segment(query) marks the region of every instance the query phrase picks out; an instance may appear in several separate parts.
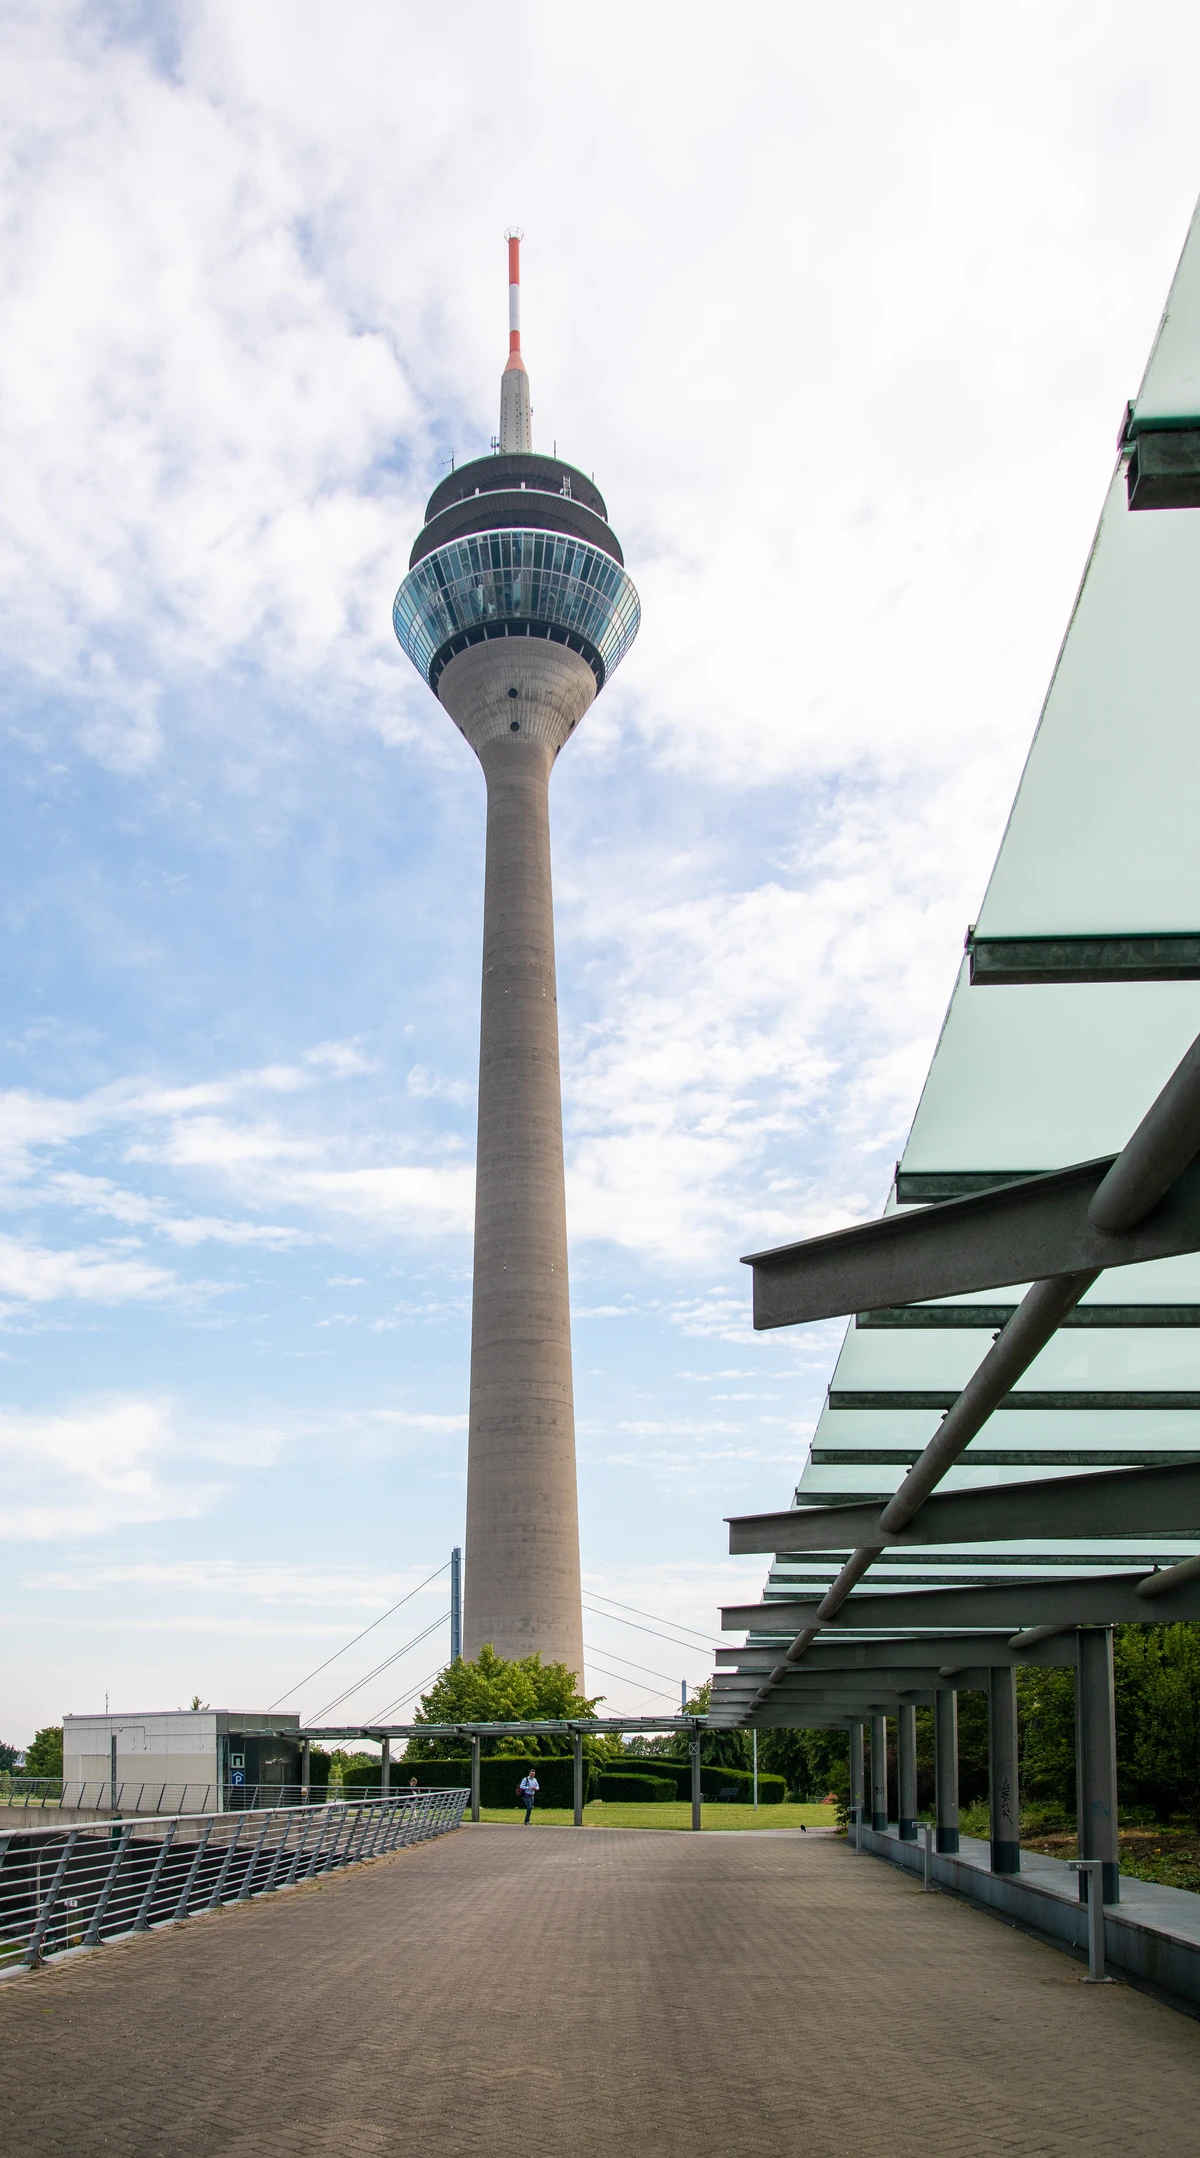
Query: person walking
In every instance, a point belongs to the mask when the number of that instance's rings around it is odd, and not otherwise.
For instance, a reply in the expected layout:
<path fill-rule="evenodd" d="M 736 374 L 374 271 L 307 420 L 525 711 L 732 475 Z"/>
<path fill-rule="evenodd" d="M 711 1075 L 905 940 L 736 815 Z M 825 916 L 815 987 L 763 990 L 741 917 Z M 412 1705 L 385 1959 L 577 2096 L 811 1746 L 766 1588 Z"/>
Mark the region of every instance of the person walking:
<path fill-rule="evenodd" d="M 522 1780 L 518 1788 L 518 1795 L 524 1804 L 525 1810 L 524 1825 L 529 1825 L 534 1804 L 540 1788 L 534 1771 L 530 1769 Z"/>

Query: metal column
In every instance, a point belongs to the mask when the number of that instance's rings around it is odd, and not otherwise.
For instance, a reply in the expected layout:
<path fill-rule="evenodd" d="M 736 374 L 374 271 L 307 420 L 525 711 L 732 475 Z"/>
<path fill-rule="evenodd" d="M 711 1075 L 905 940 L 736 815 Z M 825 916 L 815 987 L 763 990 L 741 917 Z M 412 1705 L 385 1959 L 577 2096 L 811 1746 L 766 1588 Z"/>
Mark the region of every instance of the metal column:
<path fill-rule="evenodd" d="M 1083 1628 L 1077 1633 L 1078 1663 L 1076 1682 L 1076 1748 L 1078 1845 L 1080 1861 L 1102 1861 L 1102 1903 L 1111 1904 L 1119 1901 L 1118 1817 L 1113 1642 L 1112 1627 Z M 1080 1899 L 1086 1901 L 1093 1874 L 1081 1870 L 1078 1876 Z"/>
<path fill-rule="evenodd" d="M 852 1820 L 861 1824 L 864 1801 L 864 1741 L 863 1724 L 861 1720 L 851 1721 L 849 1736 L 849 1807 Z"/>
<path fill-rule="evenodd" d="M 1020 1871 L 1018 1764 L 1017 1759 L 1017 1701 L 1015 1668 L 990 1668 L 988 1717 L 989 1761 L 990 1843 L 991 1871 L 1000 1874 L 1014 1874 Z"/>
<path fill-rule="evenodd" d="M 462 1657 L 462 1646 L 461 1548 L 455 1547 L 451 1554 L 450 1659 L 452 1664 Z"/>
<path fill-rule="evenodd" d="M 960 1850 L 957 1695 L 951 1687 L 937 1689 L 934 1708 L 936 1848 L 939 1854 L 956 1854 Z"/>
<path fill-rule="evenodd" d="M 473 1735 L 471 1739 L 471 1820 L 477 1823 L 480 1819 L 480 1764 L 481 1742 L 478 1735 Z"/>
<path fill-rule="evenodd" d="M 583 1826 L 584 1787 L 583 1770 L 582 1733 L 577 1731 L 573 1733 L 573 1792 L 574 1826 Z"/>
<path fill-rule="evenodd" d="M 381 1795 L 386 1797 L 390 1791 L 391 1775 L 391 1738 L 385 1737 L 382 1742 L 381 1777 Z"/>
<path fill-rule="evenodd" d="M 301 1802 L 305 1805 L 310 1804 L 311 1792 L 311 1741 L 306 1738 L 301 1743 Z"/>
<path fill-rule="evenodd" d="M 916 1708 L 903 1703 L 898 1710 L 898 1827 L 900 1840 L 914 1842 L 918 1840 L 917 1827 Z"/>
<path fill-rule="evenodd" d="M 701 1827 L 701 1773 L 700 1742 L 698 1730 L 694 1726 L 693 1735 L 689 1749 L 691 1768 L 691 1795 L 692 1815 L 691 1826 L 693 1831 L 699 1831 Z"/>
<path fill-rule="evenodd" d="M 888 1824 L 887 1721 L 886 1716 L 872 1715 L 871 1720 L 871 1828 L 879 1833 L 886 1832 Z"/>

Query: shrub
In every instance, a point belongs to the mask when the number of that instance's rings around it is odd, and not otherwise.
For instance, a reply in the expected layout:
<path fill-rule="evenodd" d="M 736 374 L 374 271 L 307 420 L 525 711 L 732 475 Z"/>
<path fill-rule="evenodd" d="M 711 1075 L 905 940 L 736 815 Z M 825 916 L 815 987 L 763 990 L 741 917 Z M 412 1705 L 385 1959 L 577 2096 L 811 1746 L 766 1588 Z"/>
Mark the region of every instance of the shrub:
<path fill-rule="evenodd" d="M 605 1802 L 673 1802 L 677 1796 L 677 1785 L 673 1777 L 654 1774 L 601 1772 L 595 1780 L 594 1795 Z"/>

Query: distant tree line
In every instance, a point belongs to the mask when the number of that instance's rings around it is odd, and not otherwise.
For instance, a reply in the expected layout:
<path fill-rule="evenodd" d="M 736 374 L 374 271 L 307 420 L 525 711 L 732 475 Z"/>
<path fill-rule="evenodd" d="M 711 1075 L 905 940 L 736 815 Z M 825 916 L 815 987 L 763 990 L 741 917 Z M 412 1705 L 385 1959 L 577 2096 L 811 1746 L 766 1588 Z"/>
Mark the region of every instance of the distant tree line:
<path fill-rule="evenodd" d="M 1183 1816 L 1200 1827 L 1200 1623 L 1125 1625 L 1115 1629 L 1114 1650 L 1119 1793 L 1123 1812 L 1143 1811 L 1160 1821 Z M 1025 1665 L 1017 1673 L 1021 1798 L 1073 1815 L 1075 1807 L 1075 1682 L 1071 1669 Z M 844 1803 L 849 1791 L 848 1735 L 835 1731 L 775 1730 L 759 1732 L 759 1768 L 785 1775 L 792 1798 L 814 1801 L 834 1792 Z M 987 1699 L 981 1691 L 958 1694 L 960 1799 L 965 1805 L 987 1796 Z M 933 1805 L 933 1711 L 917 1711 L 918 1802 L 923 1810 Z M 748 1733 L 728 1731 L 705 1737 L 701 1757 L 733 1767 L 749 1766 L 752 1742 Z M 889 1785 L 895 1797 L 895 1723 L 889 1722 Z M 649 1741 L 644 1751 L 662 1746 L 663 1741 Z"/>

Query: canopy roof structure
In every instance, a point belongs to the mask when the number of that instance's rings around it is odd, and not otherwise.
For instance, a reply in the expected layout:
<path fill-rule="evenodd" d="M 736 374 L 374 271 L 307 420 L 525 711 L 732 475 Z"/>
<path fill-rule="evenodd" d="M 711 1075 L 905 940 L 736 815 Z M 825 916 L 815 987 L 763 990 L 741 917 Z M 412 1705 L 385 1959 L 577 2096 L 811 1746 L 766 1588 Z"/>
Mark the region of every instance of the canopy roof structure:
<path fill-rule="evenodd" d="M 882 1221 L 753 1258 L 756 1327 L 798 1324 L 845 1312 L 850 1320 L 806 1463 L 787 1510 L 732 1523 L 731 1551 L 774 1553 L 762 1603 L 725 1612 L 726 1628 L 747 1633 L 746 1649 L 720 1652 L 711 1708 L 715 1724 L 808 1724 L 879 1713 L 864 1702 L 922 1698 L 920 1645 L 941 1656 L 934 1680 L 1045 1654 L 1075 1660 L 1074 1627 L 1200 1615 L 1200 1091 L 1200 871 L 1194 805 L 1200 785 L 1195 701 L 1200 649 L 1200 212 L 1193 221 L 1141 389 L 1122 420 L 1116 467 L 1045 705 Z"/>

